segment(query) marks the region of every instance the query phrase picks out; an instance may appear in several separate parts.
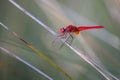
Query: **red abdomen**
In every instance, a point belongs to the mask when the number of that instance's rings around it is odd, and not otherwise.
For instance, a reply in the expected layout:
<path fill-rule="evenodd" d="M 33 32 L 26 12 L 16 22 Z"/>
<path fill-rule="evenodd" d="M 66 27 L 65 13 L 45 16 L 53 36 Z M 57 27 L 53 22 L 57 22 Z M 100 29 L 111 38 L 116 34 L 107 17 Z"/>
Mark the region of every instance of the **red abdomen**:
<path fill-rule="evenodd" d="M 84 30 L 95 29 L 104 28 L 104 26 L 79 26 L 78 29 L 80 31 Z"/>

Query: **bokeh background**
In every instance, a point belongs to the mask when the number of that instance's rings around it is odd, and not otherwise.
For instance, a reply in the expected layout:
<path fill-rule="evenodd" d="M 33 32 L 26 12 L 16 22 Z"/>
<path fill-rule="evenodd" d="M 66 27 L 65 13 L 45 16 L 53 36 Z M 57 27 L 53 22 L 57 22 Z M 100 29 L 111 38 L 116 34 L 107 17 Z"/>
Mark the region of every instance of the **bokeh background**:
<path fill-rule="evenodd" d="M 85 31 L 80 33 L 80 35 L 73 37 L 75 38 L 72 44 L 74 46 L 95 61 L 95 62 L 103 67 L 111 73 L 118 78 L 120 78 L 120 22 L 120 1 L 118 0 L 15 0 L 15 1 L 44 23 L 45 24 L 47 25 L 56 32 L 58 32 L 60 27 L 63 27 L 68 25 L 71 24 L 78 26 L 83 25 L 102 25 L 106 27 L 104 29 Z M 61 49 L 59 48 L 62 43 L 59 39 L 53 45 L 52 42 L 55 38 L 55 36 L 22 12 L 8 1 L 9 0 L 1 0 L 0 3 L 0 22 L 2 22 L 9 27 L 18 34 L 24 39 L 30 43 L 43 53 L 45 55 L 48 57 L 73 78 L 73 80 L 106 80 L 103 76 L 80 57 L 68 47 L 65 45 Z M 14 53 L 21 58 L 44 72 L 55 80 L 68 80 L 68 78 L 44 60 L 24 44 L 13 36 L 11 33 L 0 26 L 0 46 L 5 48 Z M 4 51 L 0 50 L 0 80 L 47 80 L 45 77 L 37 73 L 37 72 L 18 60 L 7 54 Z"/>

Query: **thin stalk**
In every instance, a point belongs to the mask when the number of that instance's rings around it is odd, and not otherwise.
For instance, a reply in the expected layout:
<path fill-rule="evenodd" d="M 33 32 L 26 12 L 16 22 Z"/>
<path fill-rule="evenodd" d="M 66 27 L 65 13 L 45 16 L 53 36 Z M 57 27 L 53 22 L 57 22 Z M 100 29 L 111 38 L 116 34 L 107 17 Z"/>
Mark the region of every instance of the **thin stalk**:
<path fill-rule="evenodd" d="M 0 50 L 6 52 L 6 54 L 7 54 L 18 60 L 23 63 L 30 67 L 32 69 L 40 74 L 49 80 L 54 80 L 52 78 L 43 72 L 39 69 L 29 63 L 18 56 L 14 53 L 5 48 L 4 48 L 0 46 Z"/>

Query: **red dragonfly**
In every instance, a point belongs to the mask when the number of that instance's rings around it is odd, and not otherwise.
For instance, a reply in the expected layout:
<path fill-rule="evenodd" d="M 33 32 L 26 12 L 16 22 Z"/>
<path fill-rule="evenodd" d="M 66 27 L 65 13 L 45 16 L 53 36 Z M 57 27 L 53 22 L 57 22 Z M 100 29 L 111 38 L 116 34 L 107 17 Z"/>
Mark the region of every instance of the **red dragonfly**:
<path fill-rule="evenodd" d="M 104 26 L 78 26 L 78 27 L 73 25 L 69 25 L 64 28 L 60 28 L 59 33 L 60 31 L 60 35 L 56 36 L 58 37 L 53 41 L 53 44 L 56 40 L 57 39 L 65 39 L 65 42 L 69 43 L 70 44 L 70 46 L 74 38 L 72 34 L 75 33 L 77 35 L 82 31 L 86 30 L 95 29 L 104 28 Z M 68 41 L 69 38 L 71 38 L 71 41 L 69 42 Z M 61 48 L 64 44 L 64 42 L 62 46 L 61 44 Z"/>

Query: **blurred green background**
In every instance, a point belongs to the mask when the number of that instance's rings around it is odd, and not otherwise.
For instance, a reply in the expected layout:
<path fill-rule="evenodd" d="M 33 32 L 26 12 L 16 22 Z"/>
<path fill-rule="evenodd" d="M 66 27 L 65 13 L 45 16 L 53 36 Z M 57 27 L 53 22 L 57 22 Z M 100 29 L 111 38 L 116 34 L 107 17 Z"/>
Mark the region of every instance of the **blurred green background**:
<path fill-rule="evenodd" d="M 76 36 L 75 35 L 75 39 L 72 44 L 72 45 L 76 47 L 86 55 L 93 59 L 96 63 L 104 67 L 111 73 L 118 78 L 120 78 L 120 32 L 119 34 L 120 26 L 120 1 L 118 0 L 64 0 L 15 0 L 15 1 L 28 11 L 35 16 L 45 24 L 55 31 L 58 32 L 60 27 L 62 26 L 63 27 L 68 25 L 71 24 L 78 26 L 83 25 L 102 25 L 106 27 L 104 29 L 85 31 L 80 33 L 80 35 Z M 53 35 L 33 20 L 18 9 L 7 0 L 1 0 L 0 3 L 0 22 L 2 22 L 9 27 L 18 34 L 24 39 L 30 43 L 43 53 L 45 55 L 48 57 L 73 78 L 73 80 L 106 80 L 104 77 L 80 57 L 74 53 L 71 49 L 66 46 L 65 46 L 60 49 L 59 48 L 62 43 L 60 40 L 56 41 L 53 45 L 52 42 L 55 38 L 55 36 Z M 13 52 L 18 56 L 25 60 L 45 73 L 51 77 L 55 80 L 68 80 L 68 78 L 56 69 L 49 64 L 30 49 L 24 44 L 13 36 L 10 32 L 6 31 L 3 27 L 0 26 L 0 46 L 5 48 Z M 35 71 L 23 63 L 5 53 L 4 51 L 0 50 L 0 80 L 48 80 L 43 76 L 39 74 Z"/>

